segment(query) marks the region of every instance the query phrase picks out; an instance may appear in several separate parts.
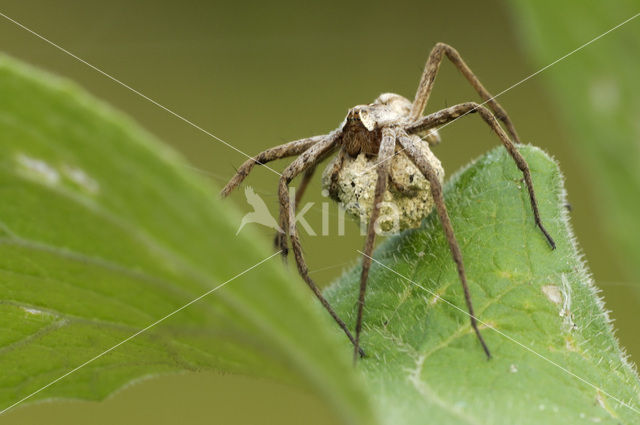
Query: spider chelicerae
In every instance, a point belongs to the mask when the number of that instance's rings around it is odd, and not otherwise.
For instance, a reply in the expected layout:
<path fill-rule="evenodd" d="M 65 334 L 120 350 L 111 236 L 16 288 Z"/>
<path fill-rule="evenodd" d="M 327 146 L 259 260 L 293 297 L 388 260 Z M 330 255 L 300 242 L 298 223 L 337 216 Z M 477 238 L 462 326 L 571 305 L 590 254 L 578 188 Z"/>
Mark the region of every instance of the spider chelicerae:
<path fill-rule="evenodd" d="M 277 159 L 293 156 L 298 156 L 283 172 L 279 181 L 280 225 L 281 232 L 276 237 L 276 244 L 286 259 L 289 239 L 299 273 L 325 308 L 342 329 L 354 346 L 354 360 L 364 355 L 360 342 L 365 297 L 373 247 L 376 234 L 385 223 L 379 223 L 384 200 L 401 203 L 396 229 L 419 226 L 421 219 L 429 214 L 435 206 L 461 281 L 472 326 L 487 357 L 492 356 L 478 328 L 468 286 L 462 255 L 443 198 L 442 183 L 444 172 L 440 163 L 429 148 L 440 141 L 437 128 L 467 114 L 478 113 L 497 135 L 523 174 L 528 191 L 535 221 L 553 250 L 555 243 L 542 224 L 528 164 L 516 148 L 519 138 L 511 121 L 506 112 L 484 87 L 455 49 L 445 43 L 438 43 L 430 52 L 413 102 L 397 94 L 387 93 L 380 95 L 372 104 L 352 107 L 340 126 L 328 134 L 293 141 L 266 150 L 242 164 L 220 194 L 225 197 L 244 180 L 256 164 L 261 165 Z M 324 172 L 323 185 L 333 199 L 339 202 L 351 213 L 367 224 L 366 240 L 363 253 L 355 337 L 324 297 L 309 274 L 302 250 L 295 220 L 295 210 L 318 164 L 336 152 L 336 156 Z M 445 56 L 453 63 L 478 93 L 485 103 L 466 102 L 423 116 L 440 64 Z M 293 202 L 288 187 L 292 180 L 304 172 Z"/>

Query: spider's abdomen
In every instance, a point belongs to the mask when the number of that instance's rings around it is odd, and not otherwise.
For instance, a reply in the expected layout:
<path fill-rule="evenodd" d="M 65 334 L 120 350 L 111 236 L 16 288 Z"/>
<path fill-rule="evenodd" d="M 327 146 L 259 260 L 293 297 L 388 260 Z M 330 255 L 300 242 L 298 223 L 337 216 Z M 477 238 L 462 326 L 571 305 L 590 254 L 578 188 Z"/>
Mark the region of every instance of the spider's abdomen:
<path fill-rule="evenodd" d="M 398 152 L 391 160 L 389 181 L 383 199 L 378 226 L 381 231 L 391 233 L 420 226 L 421 221 L 434 209 L 434 203 L 429 183 L 409 158 L 398 148 Z M 362 223 L 368 224 L 373 204 L 377 175 L 375 166 L 377 158 L 368 156 L 363 152 L 353 157 L 345 155 L 341 166 L 337 166 L 336 161 L 340 161 L 342 157 L 338 156 L 328 165 L 322 176 L 323 189 L 327 190 L 332 198 L 338 202 L 352 216 Z M 436 172 L 441 183 L 444 178 L 444 171 L 440 162 L 431 151 L 427 142 L 420 141 L 421 149 Z"/>

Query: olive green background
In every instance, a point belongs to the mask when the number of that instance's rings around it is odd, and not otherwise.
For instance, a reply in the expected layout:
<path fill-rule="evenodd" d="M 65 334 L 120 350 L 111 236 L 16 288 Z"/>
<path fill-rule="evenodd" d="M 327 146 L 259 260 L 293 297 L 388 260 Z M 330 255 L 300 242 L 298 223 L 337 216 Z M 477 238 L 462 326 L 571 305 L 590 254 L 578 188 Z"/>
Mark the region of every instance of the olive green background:
<path fill-rule="evenodd" d="M 350 106 L 370 102 L 381 92 L 392 91 L 412 98 L 430 48 L 440 40 L 455 46 L 490 91 L 496 94 L 536 71 L 520 45 L 515 24 L 504 2 L 494 1 L 349 3 L 331 0 L 318 3 L 293 2 L 115 1 L 105 2 L 2 0 L 0 11 L 194 122 L 248 154 L 293 139 L 328 132 L 339 124 Z M 332 423 L 332 416 L 316 400 L 291 388 L 251 378 L 203 374 L 190 374 L 153 379 L 128 387 L 102 403 L 67 401 L 39 404 L 13 410 L 0 419 L 6 424 L 73 423 L 175 424 Z M 598 199 L 589 185 L 595 176 L 574 155 L 580 144 L 556 118 L 543 73 L 501 96 L 498 101 L 508 110 L 523 140 L 542 147 L 557 158 L 565 174 L 576 234 L 617 326 L 619 337 L 636 362 L 640 357 L 640 346 L 634 313 L 639 306 L 640 283 L 626 282 L 618 266 L 615 248 L 609 242 L 594 211 Z M 0 17 L 0 49 L 16 57 L 73 80 L 128 114 L 190 159 L 194 166 L 210 174 L 213 186 L 219 187 L 246 158 Z M 336 235 L 336 205 L 330 204 L 330 236 L 303 236 L 307 258 L 318 282 L 326 285 L 354 260 L 363 242 L 356 224 L 347 222 L 345 236 Z M 435 150 L 449 174 L 500 142 L 477 116 L 462 119 L 442 131 L 443 143 Z M 477 98 L 472 89 L 449 63 L 442 65 L 428 111 Z M 258 168 L 248 180 L 275 213 L 277 175 Z M 316 202 L 305 218 L 320 233 L 322 196 L 316 179 L 306 200 Z M 249 212 L 241 190 L 229 200 Z M 619 31 L 638 31 L 639 21 Z M 621 15 L 611 26 L 629 17 Z M 286 161 L 273 166 L 281 169 Z M 596 42 L 588 49 L 599 49 Z"/>

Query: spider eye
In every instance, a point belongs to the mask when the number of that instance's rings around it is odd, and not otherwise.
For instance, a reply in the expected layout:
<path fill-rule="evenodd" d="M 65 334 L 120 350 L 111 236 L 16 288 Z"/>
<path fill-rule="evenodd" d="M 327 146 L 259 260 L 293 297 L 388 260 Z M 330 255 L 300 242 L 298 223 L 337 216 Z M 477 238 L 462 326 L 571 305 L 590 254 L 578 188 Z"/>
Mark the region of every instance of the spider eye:
<path fill-rule="evenodd" d="M 360 115 L 359 111 L 351 111 L 348 116 L 347 119 L 349 122 L 355 122 L 360 121 Z"/>

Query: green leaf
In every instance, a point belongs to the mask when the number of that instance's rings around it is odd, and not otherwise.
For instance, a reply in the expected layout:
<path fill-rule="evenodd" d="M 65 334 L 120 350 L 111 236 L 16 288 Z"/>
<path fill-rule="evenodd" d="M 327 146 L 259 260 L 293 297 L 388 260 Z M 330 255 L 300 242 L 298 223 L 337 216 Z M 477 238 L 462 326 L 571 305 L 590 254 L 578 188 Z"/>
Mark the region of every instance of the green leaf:
<path fill-rule="evenodd" d="M 374 264 L 370 280 L 363 343 L 369 354 L 355 369 L 350 365 L 351 347 L 297 278 L 284 272 L 277 259 L 268 260 L 217 291 L 37 394 L 34 398 L 66 397 L 99 399 L 139 377 L 185 370 L 211 369 L 273 377 L 315 392 L 348 424 L 575 423 L 582 420 L 606 423 L 633 423 L 636 413 L 606 395 L 611 394 L 639 409 L 639 381 L 623 355 L 573 241 L 567 222 L 561 176 L 555 163 L 534 147 L 521 147 L 532 168 L 543 218 L 559 246 L 552 252 L 535 226 L 519 171 L 502 149 L 493 151 L 452 178 L 446 188 L 447 203 L 465 259 L 477 314 L 482 321 L 600 388 L 601 392 L 492 330 L 482 329 L 495 357 L 487 361 L 470 329 L 467 315 L 412 284 L 412 280 L 464 310 L 464 302 L 450 255 L 435 215 L 428 217 L 423 227 L 388 239 L 376 253 L 376 259 L 394 271 Z M 0 56 L 0 364 L 0 406 L 7 407 L 202 294 L 270 256 L 270 245 L 246 230 L 235 237 L 239 216 L 218 200 L 216 192 L 187 170 L 183 160 L 123 117 L 69 85 Z M 358 279 L 357 267 L 326 291 L 348 323 L 353 323 Z"/>
<path fill-rule="evenodd" d="M 574 241 L 568 223 L 562 177 L 555 162 L 537 148 L 522 145 L 520 149 L 531 166 L 543 221 L 557 242 L 557 250 L 551 250 L 534 223 L 522 175 L 503 148 L 495 149 L 449 180 L 445 195 L 449 211 L 464 257 L 477 317 L 484 323 L 482 332 L 494 356 L 487 360 L 471 328 L 459 279 L 436 215 L 432 214 L 419 228 L 389 239 L 377 250 L 370 277 L 364 323 L 363 346 L 371 356 L 360 363 L 384 424 L 559 424 L 574 423 L 637 424 L 640 407 L 640 381 L 624 357 Z M 354 321 L 360 269 L 355 268 L 326 292 L 347 323 Z M 607 393 L 631 405 L 636 412 L 612 399 Z"/>
<path fill-rule="evenodd" d="M 615 256 L 611 256 L 631 282 L 640 282 L 640 219 L 640 169 L 637 162 L 640 157 L 640 80 L 638 76 L 640 57 L 636 52 L 640 49 L 640 16 L 632 20 L 563 60 L 539 77 L 548 84 L 550 94 L 557 106 L 555 110 L 567 125 L 572 135 L 570 139 L 575 155 L 585 165 L 586 175 L 592 177 L 588 183 L 597 198 L 593 205 L 598 215 L 598 222 L 617 245 Z M 627 0 L 612 2 L 591 2 L 587 5 L 580 0 L 572 0 L 559 2 L 550 0 L 528 1 L 510 2 L 525 46 L 538 67 L 545 66 L 611 29 L 640 12 L 637 1 Z"/>
<path fill-rule="evenodd" d="M 0 411 L 152 323 L 273 254 L 271 247 L 246 229 L 235 237 L 239 217 L 218 199 L 218 192 L 187 170 L 185 161 L 118 113 L 101 104 L 71 84 L 38 72 L 0 55 L 0 309 Z M 39 393 L 30 399 L 60 397 L 101 399 L 132 380 L 161 373 L 207 369 L 276 377 L 312 390 L 325 400 L 345 423 L 374 423 L 361 381 L 349 363 L 349 347 L 299 279 L 283 270 L 276 256 L 208 296 Z"/>

